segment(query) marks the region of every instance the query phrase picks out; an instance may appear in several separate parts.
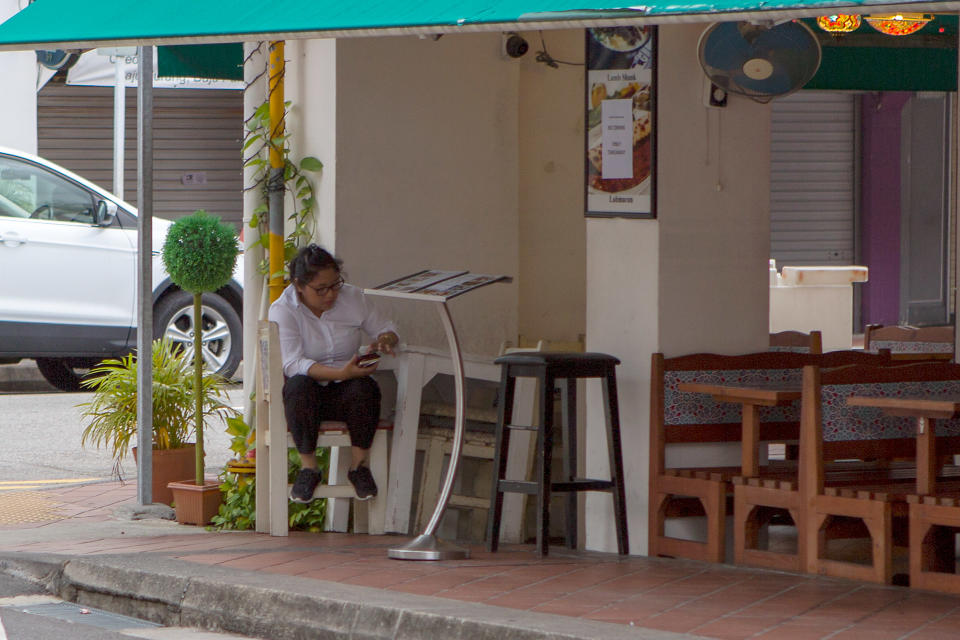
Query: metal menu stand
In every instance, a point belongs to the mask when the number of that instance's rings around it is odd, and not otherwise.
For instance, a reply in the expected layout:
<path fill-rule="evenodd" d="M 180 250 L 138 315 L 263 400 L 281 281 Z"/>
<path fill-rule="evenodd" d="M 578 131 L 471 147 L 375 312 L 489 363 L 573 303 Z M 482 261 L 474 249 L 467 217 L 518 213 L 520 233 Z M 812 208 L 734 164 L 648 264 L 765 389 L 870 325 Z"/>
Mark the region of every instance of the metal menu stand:
<path fill-rule="evenodd" d="M 463 362 L 455 329 L 446 302 L 455 297 L 480 287 L 497 282 L 511 282 L 511 277 L 500 275 L 471 274 L 465 271 L 446 271 L 428 270 L 415 273 L 374 288 L 364 290 L 365 294 L 431 302 L 435 303 L 447 336 L 453 367 L 456 403 L 454 433 L 450 460 L 435 509 L 423 533 L 405 545 L 387 550 L 389 558 L 407 560 L 439 560 L 464 559 L 469 557 L 469 550 L 438 539 L 435 534 L 449 501 L 461 454 L 465 427 L 465 387 Z"/>

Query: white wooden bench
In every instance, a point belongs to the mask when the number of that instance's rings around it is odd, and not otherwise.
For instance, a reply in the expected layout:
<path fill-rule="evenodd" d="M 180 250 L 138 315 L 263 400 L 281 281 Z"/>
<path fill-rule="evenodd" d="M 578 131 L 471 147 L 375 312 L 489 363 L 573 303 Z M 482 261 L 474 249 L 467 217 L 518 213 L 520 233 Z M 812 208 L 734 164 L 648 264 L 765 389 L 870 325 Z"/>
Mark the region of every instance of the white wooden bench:
<path fill-rule="evenodd" d="M 449 352 L 425 347 L 403 345 L 395 358 L 385 357 L 380 361 L 379 370 L 393 370 L 398 382 L 387 496 L 386 531 L 404 534 L 412 533 L 410 518 L 413 495 L 413 477 L 420 418 L 422 389 L 438 374 L 453 375 L 453 365 Z M 500 539 L 504 542 L 521 542 L 524 504 L 522 495 L 505 496 L 503 522 Z M 464 373 L 466 378 L 500 382 L 500 367 L 493 364 L 494 357 L 463 354 Z M 518 380 L 514 413 L 518 420 L 533 421 L 535 381 L 531 379 Z M 528 436 L 511 439 L 509 477 L 525 477 L 531 442 L 528 434 L 522 434 Z"/>
<path fill-rule="evenodd" d="M 282 398 L 283 378 L 277 324 L 272 322 L 261 322 L 258 328 L 257 413 L 256 437 L 258 452 L 256 459 L 256 531 L 278 536 L 288 536 L 288 448 L 292 446 L 286 426 Z M 317 447 L 331 447 L 328 484 L 319 484 L 314 492 L 314 498 L 328 498 L 325 526 L 326 531 L 346 531 L 348 526 L 350 499 L 357 497 L 354 488 L 346 479 L 350 461 L 350 441 L 345 422 L 325 421 L 322 425 Z M 385 489 L 388 475 L 387 434 L 393 425 L 382 420 L 375 435 L 370 454 L 370 469 L 380 490 L 376 497 L 360 503 L 367 505 L 365 510 L 357 509 L 355 515 L 355 530 L 378 534 L 384 534 L 387 498 Z"/>

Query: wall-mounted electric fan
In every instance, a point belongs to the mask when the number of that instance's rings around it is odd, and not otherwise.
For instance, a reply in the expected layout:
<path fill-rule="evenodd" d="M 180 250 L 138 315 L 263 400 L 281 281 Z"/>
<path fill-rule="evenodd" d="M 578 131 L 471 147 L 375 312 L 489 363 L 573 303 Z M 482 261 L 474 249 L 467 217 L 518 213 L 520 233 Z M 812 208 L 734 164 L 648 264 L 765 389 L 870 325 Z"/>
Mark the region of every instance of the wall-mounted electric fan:
<path fill-rule="evenodd" d="M 729 92 L 744 95 L 762 102 L 788 94 L 801 88 L 812 79 L 820 64 L 821 50 L 818 40 L 806 25 L 798 21 L 785 22 L 769 27 L 741 21 L 713 24 L 704 31 L 699 40 L 698 55 L 701 66 L 712 83 Z"/>

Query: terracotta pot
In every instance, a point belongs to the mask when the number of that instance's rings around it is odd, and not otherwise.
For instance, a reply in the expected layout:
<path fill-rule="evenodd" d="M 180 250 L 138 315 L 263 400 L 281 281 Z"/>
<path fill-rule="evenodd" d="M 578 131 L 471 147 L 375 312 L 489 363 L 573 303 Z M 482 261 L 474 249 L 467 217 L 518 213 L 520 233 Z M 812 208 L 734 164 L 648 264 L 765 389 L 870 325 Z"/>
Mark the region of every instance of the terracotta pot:
<path fill-rule="evenodd" d="M 171 504 L 174 500 L 172 491 L 168 487 L 169 483 L 193 476 L 195 472 L 195 447 L 192 443 L 181 448 L 161 450 L 153 449 L 152 454 L 152 477 L 151 484 L 153 501 L 157 503 Z M 137 448 L 133 447 L 133 455 L 136 462 L 137 459 Z"/>
<path fill-rule="evenodd" d="M 176 519 L 180 524 L 206 525 L 211 521 L 212 517 L 218 513 L 221 502 L 221 494 L 218 481 L 205 481 L 202 486 L 198 486 L 194 480 L 169 482 L 168 487 L 172 490 Z"/>

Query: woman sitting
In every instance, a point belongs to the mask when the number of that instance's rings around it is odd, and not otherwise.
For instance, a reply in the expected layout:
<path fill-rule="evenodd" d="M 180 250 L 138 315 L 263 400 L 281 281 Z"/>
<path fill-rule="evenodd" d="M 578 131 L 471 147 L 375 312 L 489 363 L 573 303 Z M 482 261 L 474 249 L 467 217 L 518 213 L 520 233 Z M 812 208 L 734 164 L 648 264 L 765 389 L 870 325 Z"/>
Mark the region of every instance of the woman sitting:
<path fill-rule="evenodd" d="M 377 487 L 367 461 L 380 414 L 381 396 L 379 386 L 371 375 L 377 368 L 376 359 L 371 359 L 371 365 L 360 360 L 361 332 L 377 338 L 364 351 L 393 354 L 398 341 L 395 325 L 379 313 L 365 297 L 361 289 L 345 283 L 341 273 L 342 262 L 314 243 L 299 251 L 289 264 L 291 283 L 270 307 L 268 318 L 278 324 L 284 377 L 283 398 L 286 421 L 301 459 L 302 467 L 291 490 L 291 500 L 302 503 L 310 503 L 319 480 L 316 452 L 320 423 L 326 419 L 346 422 L 351 441 L 351 464 L 348 477 L 360 500 L 365 500 L 377 495 Z"/>

